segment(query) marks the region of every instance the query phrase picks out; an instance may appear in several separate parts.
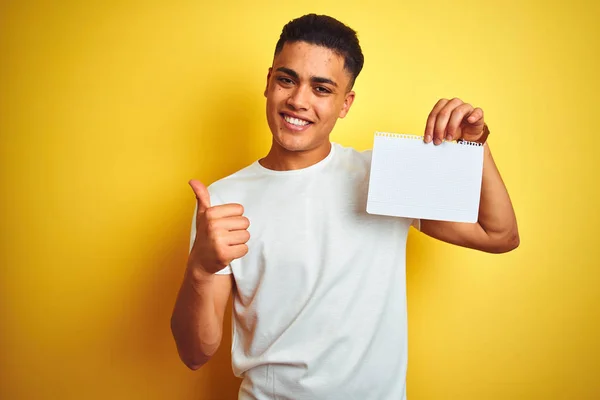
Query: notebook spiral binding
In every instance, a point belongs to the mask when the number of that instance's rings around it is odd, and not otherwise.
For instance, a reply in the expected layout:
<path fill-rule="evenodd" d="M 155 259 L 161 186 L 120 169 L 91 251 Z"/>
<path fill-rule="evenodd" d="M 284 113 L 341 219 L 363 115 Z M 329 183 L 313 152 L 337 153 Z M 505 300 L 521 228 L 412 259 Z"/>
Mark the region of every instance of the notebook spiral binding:
<path fill-rule="evenodd" d="M 375 135 L 377 136 L 384 137 L 397 138 L 406 139 L 419 140 L 424 141 L 424 135 L 402 134 L 396 133 L 380 132 L 376 132 Z M 481 143 L 461 140 L 456 142 L 446 142 L 460 145 L 473 146 L 483 146 L 483 144 Z"/>

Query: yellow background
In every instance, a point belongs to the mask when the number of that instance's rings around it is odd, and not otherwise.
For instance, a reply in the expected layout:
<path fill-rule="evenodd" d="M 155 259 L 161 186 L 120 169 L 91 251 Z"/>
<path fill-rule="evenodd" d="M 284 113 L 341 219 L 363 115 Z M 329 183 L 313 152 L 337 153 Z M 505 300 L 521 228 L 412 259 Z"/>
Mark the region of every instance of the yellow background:
<path fill-rule="evenodd" d="M 231 376 L 228 337 L 216 358 L 198 372 L 188 371 L 178 359 L 169 329 L 169 317 L 184 267 L 194 198 L 186 183 L 191 177 L 210 183 L 265 155 L 270 143 L 262 93 L 274 46 L 284 23 L 307 12 L 329 13 L 357 29 L 367 61 L 356 86 L 357 98 L 348 117 L 337 125 L 332 140 L 361 149 L 371 146 L 373 130 L 421 133 L 427 114 L 438 98 L 455 96 L 484 108 L 491 129 L 490 146 L 511 194 L 518 217 L 522 244 L 516 251 L 503 255 L 490 255 L 453 247 L 411 231 L 408 253 L 409 338 L 409 399 L 600 399 L 600 270 L 598 169 L 599 17 L 598 1 L 481 2 L 443 1 L 344 2 L 62 1 L 2 1 L 0 7 L 0 123 L 1 147 L 0 370 L 1 399 L 234 399 L 239 382 Z"/>

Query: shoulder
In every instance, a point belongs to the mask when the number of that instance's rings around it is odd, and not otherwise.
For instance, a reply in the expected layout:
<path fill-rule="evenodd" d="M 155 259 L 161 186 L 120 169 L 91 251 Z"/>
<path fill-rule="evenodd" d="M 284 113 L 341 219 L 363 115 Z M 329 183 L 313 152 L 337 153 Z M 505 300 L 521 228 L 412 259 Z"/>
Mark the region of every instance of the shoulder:
<path fill-rule="evenodd" d="M 212 199 L 214 197 L 217 202 L 223 202 L 226 198 L 236 197 L 235 194 L 246 189 L 246 185 L 250 184 L 257 175 L 257 171 L 255 162 L 241 169 L 234 173 L 224 177 L 214 182 L 207 187 Z"/>
<path fill-rule="evenodd" d="M 338 162 L 345 166 L 350 167 L 353 169 L 358 168 L 363 168 L 369 171 L 372 157 L 372 150 L 364 150 L 360 151 L 352 147 L 343 146 L 337 143 L 334 143 L 337 158 Z"/>

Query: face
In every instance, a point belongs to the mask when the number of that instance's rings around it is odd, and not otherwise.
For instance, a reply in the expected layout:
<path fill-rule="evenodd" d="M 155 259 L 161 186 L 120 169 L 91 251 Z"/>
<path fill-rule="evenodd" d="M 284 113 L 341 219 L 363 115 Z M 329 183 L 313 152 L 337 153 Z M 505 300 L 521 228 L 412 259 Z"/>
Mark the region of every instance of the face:
<path fill-rule="evenodd" d="M 329 148 L 329 135 L 339 118 L 345 117 L 354 99 L 354 92 L 348 91 L 351 77 L 350 73 L 344 69 L 344 59 L 327 48 L 302 42 L 285 44 L 281 52 L 274 57 L 273 65 L 269 70 L 265 95 L 267 99 L 267 120 L 273 136 L 273 146 L 277 146 L 284 152 L 307 152 Z"/>

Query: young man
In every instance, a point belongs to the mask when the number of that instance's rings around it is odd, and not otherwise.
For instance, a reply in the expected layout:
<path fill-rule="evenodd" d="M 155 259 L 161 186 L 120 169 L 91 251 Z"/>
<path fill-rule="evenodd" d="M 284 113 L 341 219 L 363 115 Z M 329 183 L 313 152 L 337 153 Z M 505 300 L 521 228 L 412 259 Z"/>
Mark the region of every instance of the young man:
<path fill-rule="evenodd" d="M 507 252 L 517 247 L 519 242 L 515 215 L 508 194 L 486 144 L 479 221 L 471 224 L 407 219 L 372 215 L 365 213 L 371 152 L 361 152 L 330 142 L 329 136 L 338 118 L 346 116 L 354 100 L 353 84 L 362 67 L 363 57 L 355 32 L 331 17 L 308 15 L 287 23 L 278 42 L 265 91 L 268 123 L 273 137 L 272 146 L 266 157 L 206 188 L 199 181 L 190 181 L 198 202 L 192 233 L 191 249 L 186 272 L 172 316 L 172 329 L 182 361 L 193 370 L 207 362 L 221 343 L 224 312 L 228 298 L 233 292 L 233 330 L 232 361 L 235 374 L 243 378 L 239 393 L 239 399 L 404 399 L 407 362 L 407 328 L 405 274 L 405 250 L 408 231 L 411 224 L 429 236 L 454 244 L 488 252 Z M 424 137 L 435 144 L 456 139 L 485 142 L 488 132 L 482 110 L 456 99 L 438 101 L 426 122 Z"/>

